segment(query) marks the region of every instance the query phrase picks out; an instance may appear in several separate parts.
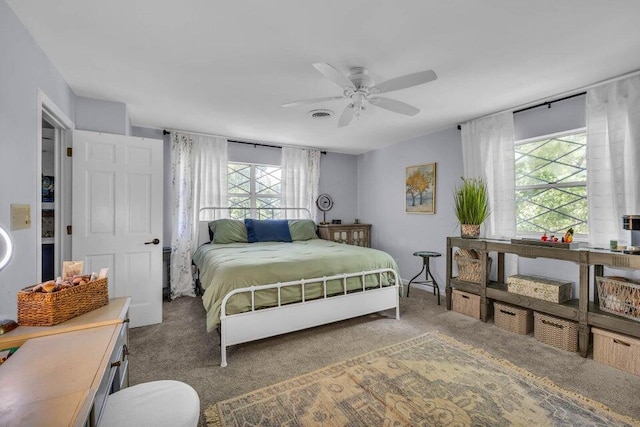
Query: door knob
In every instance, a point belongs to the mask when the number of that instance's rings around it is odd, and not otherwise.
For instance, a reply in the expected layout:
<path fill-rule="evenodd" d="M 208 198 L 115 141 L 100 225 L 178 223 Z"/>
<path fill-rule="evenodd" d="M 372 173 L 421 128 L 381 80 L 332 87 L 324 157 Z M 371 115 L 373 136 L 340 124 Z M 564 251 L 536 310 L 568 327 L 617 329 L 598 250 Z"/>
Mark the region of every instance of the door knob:
<path fill-rule="evenodd" d="M 151 244 L 158 245 L 160 242 L 160 240 L 156 238 L 151 241 L 143 243 L 146 245 Z"/>

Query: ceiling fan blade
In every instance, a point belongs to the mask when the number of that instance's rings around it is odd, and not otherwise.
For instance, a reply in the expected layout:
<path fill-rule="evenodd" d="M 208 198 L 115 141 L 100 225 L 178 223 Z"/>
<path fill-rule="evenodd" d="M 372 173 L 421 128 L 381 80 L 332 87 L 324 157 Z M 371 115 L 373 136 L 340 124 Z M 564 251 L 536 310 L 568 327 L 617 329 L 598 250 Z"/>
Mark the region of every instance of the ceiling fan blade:
<path fill-rule="evenodd" d="M 347 88 L 351 89 L 355 91 L 356 89 L 354 85 L 349 78 L 339 71 L 332 66 L 326 63 L 314 63 L 313 66 L 321 73 L 327 78 L 332 81 L 343 89 Z"/>
<path fill-rule="evenodd" d="M 342 127 L 346 126 L 352 121 L 354 116 L 354 112 L 350 105 L 350 104 L 346 106 L 341 115 L 338 123 L 338 127 Z"/>
<path fill-rule="evenodd" d="M 296 106 L 303 105 L 318 103 L 335 100 L 344 99 L 344 97 L 342 96 L 335 96 L 333 97 L 328 97 L 312 99 L 296 101 L 283 104 L 282 103 L 282 107 L 292 107 Z"/>
<path fill-rule="evenodd" d="M 423 84 L 437 79 L 437 76 L 435 72 L 431 70 L 427 70 L 398 77 L 377 84 L 371 88 L 371 92 L 375 94 L 378 93 L 385 93 L 411 87 Z"/>
<path fill-rule="evenodd" d="M 417 108 L 410 105 L 393 99 L 382 97 L 370 98 L 369 100 L 371 104 L 388 110 L 393 112 L 402 114 L 410 116 L 414 116 L 420 112 L 420 109 Z"/>

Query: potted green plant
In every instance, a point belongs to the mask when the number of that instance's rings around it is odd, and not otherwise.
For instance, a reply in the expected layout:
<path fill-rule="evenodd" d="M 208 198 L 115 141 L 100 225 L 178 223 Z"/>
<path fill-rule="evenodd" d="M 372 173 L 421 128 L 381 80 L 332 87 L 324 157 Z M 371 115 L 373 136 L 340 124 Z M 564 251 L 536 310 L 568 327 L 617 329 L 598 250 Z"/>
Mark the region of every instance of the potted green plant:
<path fill-rule="evenodd" d="M 488 202 L 488 193 L 486 184 L 482 178 L 463 178 L 461 186 L 455 188 L 454 193 L 455 214 L 461 225 L 461 236 L 464 238 L 478 238 L 480 233 L 480 225 L 486 220 L 490 213 Z"/>

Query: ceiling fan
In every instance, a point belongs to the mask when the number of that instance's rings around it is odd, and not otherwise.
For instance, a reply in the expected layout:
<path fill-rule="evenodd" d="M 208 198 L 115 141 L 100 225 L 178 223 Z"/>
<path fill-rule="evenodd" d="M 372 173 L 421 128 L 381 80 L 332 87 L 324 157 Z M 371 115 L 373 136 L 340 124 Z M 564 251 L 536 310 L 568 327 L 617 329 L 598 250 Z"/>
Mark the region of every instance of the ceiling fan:
<path fill-rule="evenodd" d="M 348 98 L 351 102 L 346 106 L 341 115 L 337 127 L 347 126 L 355 118 L 359 117 L 362 111 L 366 110 L 366 103 L 394 112 L 410 116 L 416 115 L 420 110 L 414 106 L 392 99 L 378 95 L 423 84 L 437 79 L 436 73 L 431 70 L 422 71 L 398 77 L 376 84 L 370 76 L 367 69 L 363 67 L 352 67 L 349 71 L 349 75 L 345 75 L 329 64 L 325 63 L 312 64 L 320 73 L 343 89 L 342 96 L 319 98 L 292 102 L 281 105 L 285 107 L 291 107 Z"/>

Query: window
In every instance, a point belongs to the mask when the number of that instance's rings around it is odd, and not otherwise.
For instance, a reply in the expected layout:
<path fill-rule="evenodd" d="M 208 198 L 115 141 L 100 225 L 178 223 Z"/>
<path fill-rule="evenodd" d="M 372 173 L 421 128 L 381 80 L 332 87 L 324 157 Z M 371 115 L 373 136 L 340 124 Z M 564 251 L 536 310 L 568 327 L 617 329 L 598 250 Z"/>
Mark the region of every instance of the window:
<path fill-rule="evenodd" d="M 279 218 L 280 214 L 278 210 L 281 206 L 281 167 L 275 166 L 228 162 L 228 204 L 230 208 L 230 217 L 234 219 L 242 219 L 250 217 L 261 219 L 270 219 Z M 257 212 L 255 208 L 263 208 Z M 270 210 L 264 208 L 275 208 Z"/>
<path fill-rule="evenodd" d="M 588 235 L 588 230 L 586 143 L 586 129 L 581 129 L 515 142 L 516 218 L 518 235 L 547 233 L 562 236 L 567 229 L 573 228 L 575 234 Z"/>

